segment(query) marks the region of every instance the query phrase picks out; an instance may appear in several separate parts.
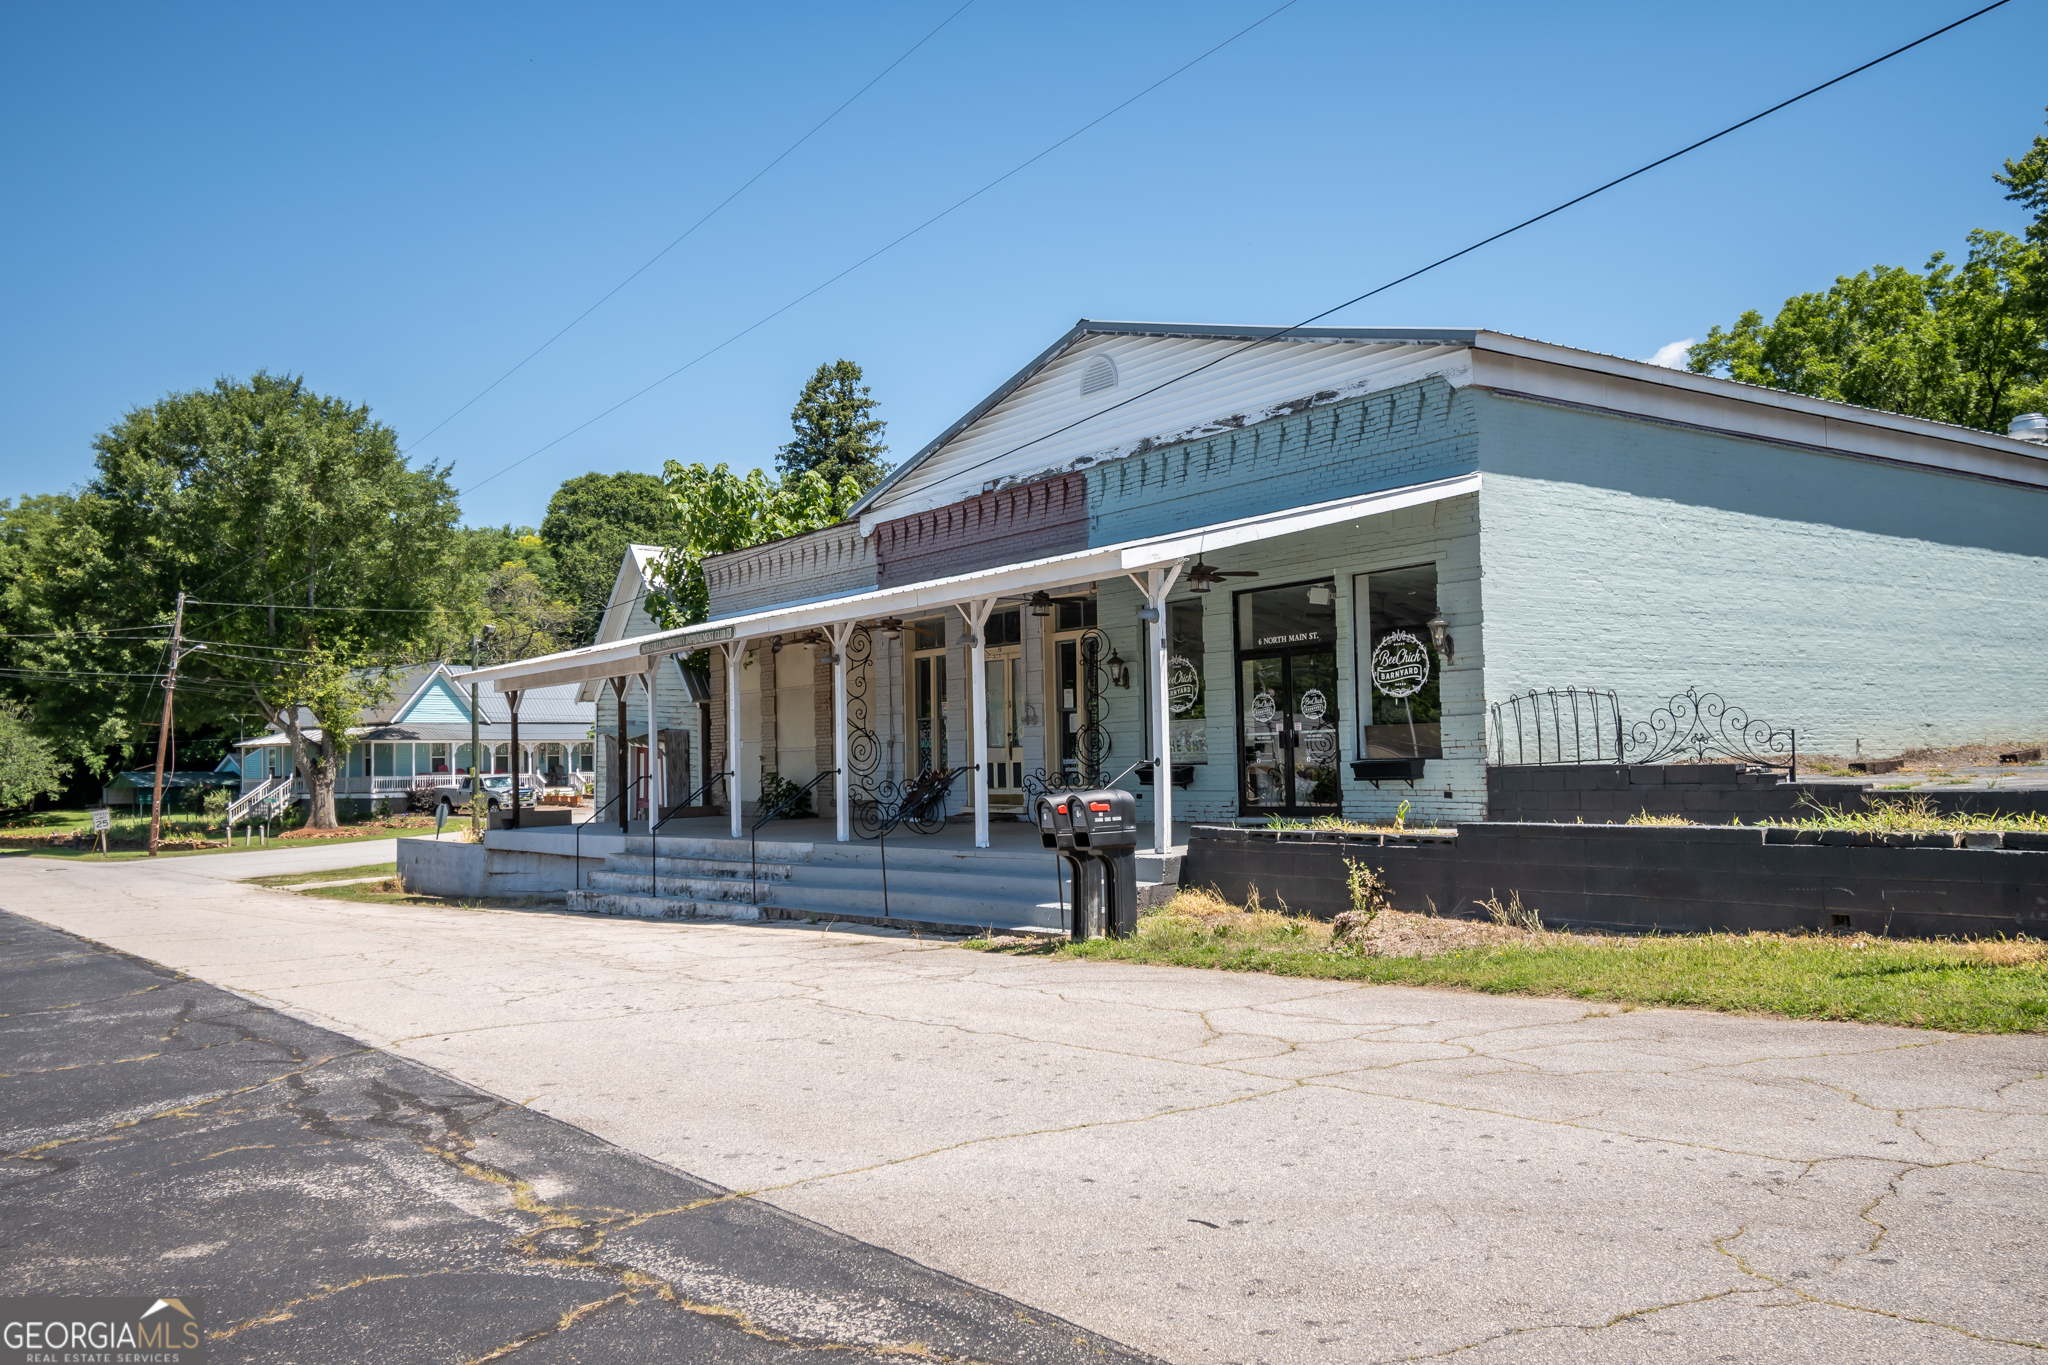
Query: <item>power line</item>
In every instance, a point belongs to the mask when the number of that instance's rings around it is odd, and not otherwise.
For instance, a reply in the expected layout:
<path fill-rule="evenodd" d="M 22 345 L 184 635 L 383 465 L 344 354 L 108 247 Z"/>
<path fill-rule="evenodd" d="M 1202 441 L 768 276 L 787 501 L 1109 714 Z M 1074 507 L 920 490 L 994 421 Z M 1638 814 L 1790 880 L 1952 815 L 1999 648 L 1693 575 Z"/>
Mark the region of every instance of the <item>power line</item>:
<path fill-rule="evenodd" d="M 811 138 L 957 18 L 975 0 L 967 0 L 862 87 L 667 244 L 577 316 L 407 447 L 408 454 L 530 362 L 674 249 Z"/>
<path fill-rule="evenodd" d="M 1300 0 L 1286 0 L 1276 8 L 1060 139 L 778 308 L 618 402 L 461 491 L 464 496 L 566 440 L 673 379 L 962 208 L 1116 114 L 1289 9 Z"/>
<path fill-rule="evenodd" d="M 188 599 L 189 605 L 208 605 L 260 610 L 305 611 L 328 613 L 345 613 L 349 612 L 407 614 L 431 614 L 446 610 L 445 608 L 385 608 L 354 606 L 305 606 L 263 603 L 242 603 L 194 599 Z"/>
<path fill-rule="evenodd" d="M 1903 45 L 1586 192 L 1287 327 L 1275 329 L 1201 365 L 1023 443 L 919 485 L 897 491 L 900 495 L 918 492 L 1000 460 L 1151 395 L 1259 345 L 1281 337 L 1471 253 L 1555 215 L 1905 53 L 2010 2 L 1995 0 L 1990 4 Z"/>

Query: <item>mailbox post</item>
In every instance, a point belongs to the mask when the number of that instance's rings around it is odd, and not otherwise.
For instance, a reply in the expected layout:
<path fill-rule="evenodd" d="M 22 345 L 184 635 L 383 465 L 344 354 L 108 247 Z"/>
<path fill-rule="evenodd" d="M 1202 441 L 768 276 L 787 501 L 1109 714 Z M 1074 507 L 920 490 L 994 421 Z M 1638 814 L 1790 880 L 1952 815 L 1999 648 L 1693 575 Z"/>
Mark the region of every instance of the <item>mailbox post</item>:
<path fill-rule="evenodd" d="M 1126 937 L 1136 931 L 1136 847 L 1138 838 L 1134 795 L 1121 789 L 1111 788 L 1040 796 L 1035 814 L 1044 847 L 1053 850 L 1068 866 L 1074 891 L 1070 938 L 1077 942 L 1100 936 Z"/>

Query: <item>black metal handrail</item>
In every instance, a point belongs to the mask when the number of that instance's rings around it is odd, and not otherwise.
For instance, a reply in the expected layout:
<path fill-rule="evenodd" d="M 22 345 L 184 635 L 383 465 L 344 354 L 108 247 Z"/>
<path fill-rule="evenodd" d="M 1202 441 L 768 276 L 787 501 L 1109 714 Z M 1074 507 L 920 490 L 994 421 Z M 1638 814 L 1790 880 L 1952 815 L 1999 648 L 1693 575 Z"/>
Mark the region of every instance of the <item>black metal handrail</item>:
<path fill-rule="evenodd" d="M 750 872 L 752 904 L 759 905 L 757 843 L 757 833 L 762 826 L 774 819 L 781 818 L 793 810 L 799 809 L 819 782 L 837 775 L 839 769 L 835 768 L 820 773 L 803 786 L 792 792 L 786 792 L 770 809 L 760 812 L 749 830 L 750 852 Z"/>
<path fill-rule="evenodd" d="M 682 810 L 697 807 L 700 797 L 708 796 L 712 788 L 725 782 L 732 775 L 728 772 L 721 772 L 712 776 L 699 788 L 687 794 L 683 801 L 671 805 L 668 812 L 649 828 L 650 850 L 650 896 L 658 896 L 658 871 L 659 851 L 656 837 L 660 828 Z M 731 791 L 728 787 L 728 801 Z"/>
<path fill-rule="evenodd" d="M 595 823 L 605 810 L 631 793 L 638 784 L 650 782 L 652 774 L 643 774 L 642 776 L 629 780 L 623 788 L 610 800 L 593 812 L 590 821 L 576 823 L 574 841 L 576 865 L 576 888 L 581 890 L 580 838 L 583 830 L 589 823 Z"/>
<path fill-rule="evenodd" d="M 859 837 L 876 839 L 879 850 L 883 897 L 882 917 L 886 923 L 891 917 L 887 877 L 886 842 L 889 831 L 909 819 L 912 829 L 918 829 L 935 802 L 939 805 L 943 825 L 943 804 L 954 780 L 965 773 L 979 770 L 979 764 L 940 770 L 926 770 L 904 791 L 901 799 L 893 810 L 884 809 L 880 801 L 876 801 L 877 813 L 874 834 Z M 860 834 L 857 821 L 855 831 Z"/>

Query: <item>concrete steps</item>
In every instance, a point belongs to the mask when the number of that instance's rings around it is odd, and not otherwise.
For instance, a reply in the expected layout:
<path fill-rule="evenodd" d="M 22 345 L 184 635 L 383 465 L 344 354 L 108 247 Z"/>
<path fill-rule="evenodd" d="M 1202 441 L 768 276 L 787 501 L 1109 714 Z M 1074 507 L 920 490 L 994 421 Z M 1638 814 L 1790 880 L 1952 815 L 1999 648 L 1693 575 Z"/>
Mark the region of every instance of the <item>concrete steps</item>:
<path fill-rule="evenodd" d="M 1026 847 L 975 850 L 921 847 L 913 842 L 891 842 L 887 850 L 885 897 L 882 851 L 875 845 L 763 840 L 754 845 L 755 863 L 744 840 L 660 836 L 658 852 L 648 835 L 627 836 L 623 851 L 607 854 L 602 868 L 585 875 L 583 888 L 568 893 L 568 907 L 596 914 L 655 919 L 843 921 L 946 933 L 990 928 L 1056 934 L 1063 920 L 1052 855 Z M 1141 908 L 1170 899 L 1178 873 L 1178 856 L 1139 855 Z"/>

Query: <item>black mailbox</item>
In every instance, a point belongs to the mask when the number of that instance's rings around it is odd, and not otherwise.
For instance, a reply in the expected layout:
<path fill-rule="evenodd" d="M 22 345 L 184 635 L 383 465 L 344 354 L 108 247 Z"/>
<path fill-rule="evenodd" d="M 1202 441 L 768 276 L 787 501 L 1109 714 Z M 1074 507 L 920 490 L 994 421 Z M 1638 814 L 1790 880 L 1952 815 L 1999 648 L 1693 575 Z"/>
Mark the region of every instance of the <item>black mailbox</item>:
<path fill-rule="evenodd" d="M 1131 792 L 1113 788 L 1040 796 L 1036 813 L 1043 846 L 1056 852 L 1068 865 L 1074 892 L 1070 936 L 1075 942 L 1106 935 L 1123 937 L 1135 932 L 1136 914 L 1135 856 L 1138 837 L 1135 797 Z"/>

